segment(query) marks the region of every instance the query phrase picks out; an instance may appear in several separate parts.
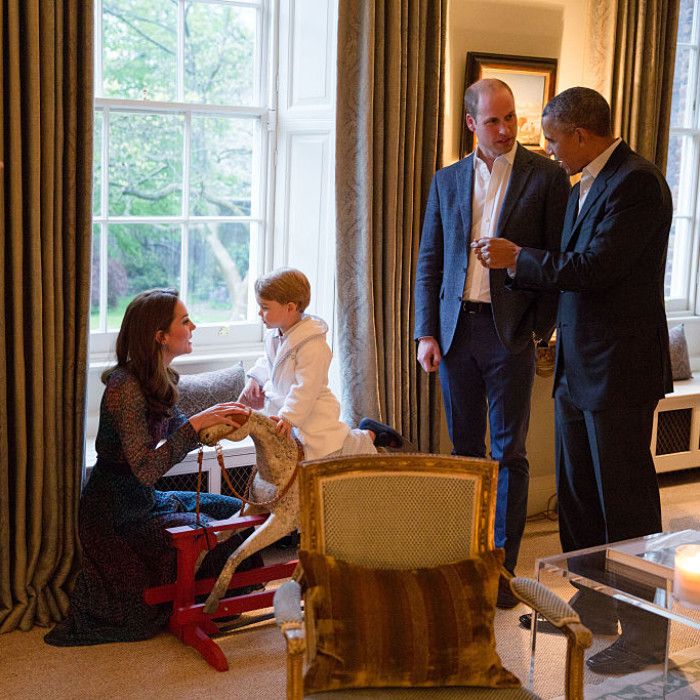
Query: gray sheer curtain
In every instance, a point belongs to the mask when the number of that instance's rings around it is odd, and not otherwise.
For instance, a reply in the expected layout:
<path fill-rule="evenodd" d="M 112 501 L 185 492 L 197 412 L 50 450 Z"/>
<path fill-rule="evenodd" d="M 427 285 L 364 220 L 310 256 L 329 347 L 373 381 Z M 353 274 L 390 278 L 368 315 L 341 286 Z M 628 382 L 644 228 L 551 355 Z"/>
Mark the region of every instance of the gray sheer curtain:
<path fill-rule="evenodd" d="M 426 377 L 416 363 L 416 349 L 412 336 L 413 314 L 413 288 L 422 216 L 432 176 L 439 164 L 447 0 L 339 0 L 336 165 L 338 331 L 345 419 L 354 424 L 364 415 L 387 421 L 424 451 L 437 450 L 439 403 L 434 375 Z"/>
<path fill-rule="evenodd" d="M 78 552 L 76 524 L 84 441 L 84 401 L 87 361 L 90 266 L 93 97 L 93 3 L 80 0 L 3 0 L 0 27 L 0 124 L 0 160 L 4 161 L 4 173 L 0 173 L 0 275 L 4 281 L 0 300 L 0 550 L 0 633 L 61 619 L 68 603 L 65 589 L 76 566 Z"/>
<path fill-rule="evenodd" d="M 621 135 L 634 150 L 653 162 L 663 171 L 666 165 L 679 9 L 679 0 L 618 0 L 616 20 L 611 103 L 614 133 Z"/>

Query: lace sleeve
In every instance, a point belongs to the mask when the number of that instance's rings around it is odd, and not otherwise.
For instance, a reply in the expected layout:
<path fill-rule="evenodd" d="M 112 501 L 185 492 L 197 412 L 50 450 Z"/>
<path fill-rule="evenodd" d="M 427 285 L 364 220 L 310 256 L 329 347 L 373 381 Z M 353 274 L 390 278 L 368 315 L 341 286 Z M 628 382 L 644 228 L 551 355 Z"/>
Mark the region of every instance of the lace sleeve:
<path fill-rule="evenodd" d="M 143 484 L 151 486 L 173 466 L 181 461 L 198 443 L 197 436 L 192 426 L 178 410 L 169 424 L 165 441 L 156 447 L 162 430 L 162 424 L 149 423 L 145 398 L 135 378 L 126 372 L 112 377 L 105 391 L 106 408 L 113 417 L 122 448 L 123 454 L 133 473 Z"/>

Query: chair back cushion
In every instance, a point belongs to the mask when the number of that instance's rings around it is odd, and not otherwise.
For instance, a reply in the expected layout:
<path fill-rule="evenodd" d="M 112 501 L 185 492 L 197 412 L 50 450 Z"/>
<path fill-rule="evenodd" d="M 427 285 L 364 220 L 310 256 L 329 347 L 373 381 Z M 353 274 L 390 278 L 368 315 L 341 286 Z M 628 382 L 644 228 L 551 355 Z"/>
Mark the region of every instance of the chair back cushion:
<path fill-rule="evenodd" d="M 483 686 L 499 688 L 516 687 L 521 685 L 515 676 L 503 668 L 496 652 L 493 627 L 499 574 L 503 559 L 503 550 L 487 552 L 453 563 L 418 569 L 382 569 L 361 567 L 326 555 L 301 550 L 300 557 L 306 584 L 306 614 L 315 628 L 315 644 L 304 681 L 305 693 L 352 688 L 377 687 Z"/>

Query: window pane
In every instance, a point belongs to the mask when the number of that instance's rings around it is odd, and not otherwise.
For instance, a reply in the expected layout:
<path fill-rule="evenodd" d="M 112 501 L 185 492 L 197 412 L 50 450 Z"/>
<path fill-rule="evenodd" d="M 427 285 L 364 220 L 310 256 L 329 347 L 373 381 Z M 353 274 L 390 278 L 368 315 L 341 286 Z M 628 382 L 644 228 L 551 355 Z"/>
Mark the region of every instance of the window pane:
<path fill-rule="evenodd" d="M 254 100 L 254 62 L 256 39 L 257 9 L 187 1 L 185 13 L 185 99 L 189 101 L 230 105 L 234 104 L 251 105 Z"/>
<path fill-rule="evenodd" d="M 694 208 L 696 180 L 693 170 L 693 164 L 695 160 L 695 139 L 691 136 L 671 134 L 669 141 L 668 157 L 666 178 L 672 193 L 675 213 L 681 215 L 688 216 L 692 215 Z"/>
<path fill-rule="evenodd" d="M 675 62 L 673 84 L 672 88 L 671 127 L 684 127 L 692 125 L 692 107 L 693 101 L 687 99 L 689 92 L 689 68 L 691 61 L 695 60 L 695 50 L 687 47 L 677 47 Z"/>
<path fill-rule="evenodd" d="M 184 118 L 180 115 L 137 114 L 112 113 L 110 117 L 109 170 L 109 209 L 111 215 L 127 215 L 172 216 L 181 214 L 183 132 Z"/>
<path fill-rule="evenodd" d="M 680 4 L 678 34 L 678 42 L 686 43 L 692 41 L 692 27 L 694 11 L 695 0 L 681 0 Z"/>
<path fill-rule="evenodd" d="M 247 316 L 249 257 L 250 253 L 250 223 L 209 223 L 191 227 L 189 231 L 189 282 L 188 309 L 197 323 L 213 323 L 245 320 Z"/>
<path fill-rule="evenodd" d="M 251 212 L 251 189 L 254 124 L 252 120 L 211 117 L 192 117 L 190 204 L 190 214 L 195 215 L 220 215 L 249 216 Z"/>
<path fill-rule="evenodd" d="M 670 233 L 665 276 L 664 291 L 666 298 L 688 300 L 688 289 L 691 237 L 691 220 L 686 218 L 674 218 Z"/>
<path fill-rule="evenodd" d="M 171 0 L 103 0 L 103 96 L 126 99 L 173 100 L 176 95 L 177 3 Z"/>
<path fill-rule="evenodd" d="M 93 216 L 101 216 L 102 172 L 102 136 L 103 112 L 96 110 L 94 116 L 93 153 Z"/>
<path fill-rule="evenodd" d="M 179 287 L 181 239 L 179 226 L 164 225 L 124 224 L 109 226 L 108 297 L 108 330 L 118 330 L 127 304 L 139 292 L 156 287 Z"/>
<path fill-rule="evenodd" d="M 100 310 L 100 244 L 100 226 L 93 224 L 92 231 L 91 274 L 90 305 L 90 330 L 99 330 Z"/>

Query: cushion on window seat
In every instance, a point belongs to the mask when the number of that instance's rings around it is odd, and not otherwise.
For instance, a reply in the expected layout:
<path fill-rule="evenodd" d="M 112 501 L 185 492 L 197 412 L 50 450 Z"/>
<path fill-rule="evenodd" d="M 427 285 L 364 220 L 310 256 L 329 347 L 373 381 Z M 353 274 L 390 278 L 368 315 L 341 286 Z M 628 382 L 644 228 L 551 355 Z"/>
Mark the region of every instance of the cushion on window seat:
<path fill-rule="evenodd" d="M 197 374 L 181 375 L 178 386 L 179 395 L 178 406 L 189 417 L 217 403 L 236 401 L 245 385 L 245 371 L 241 363 L 231 367 Z"/>
<path fill-rule="evenodd" d="M 684 330 L 684 326 L 682 323 L 669 329 L 669 346 L 673 380 L 684 380 L 692 378 L 688 348 Z"/>

